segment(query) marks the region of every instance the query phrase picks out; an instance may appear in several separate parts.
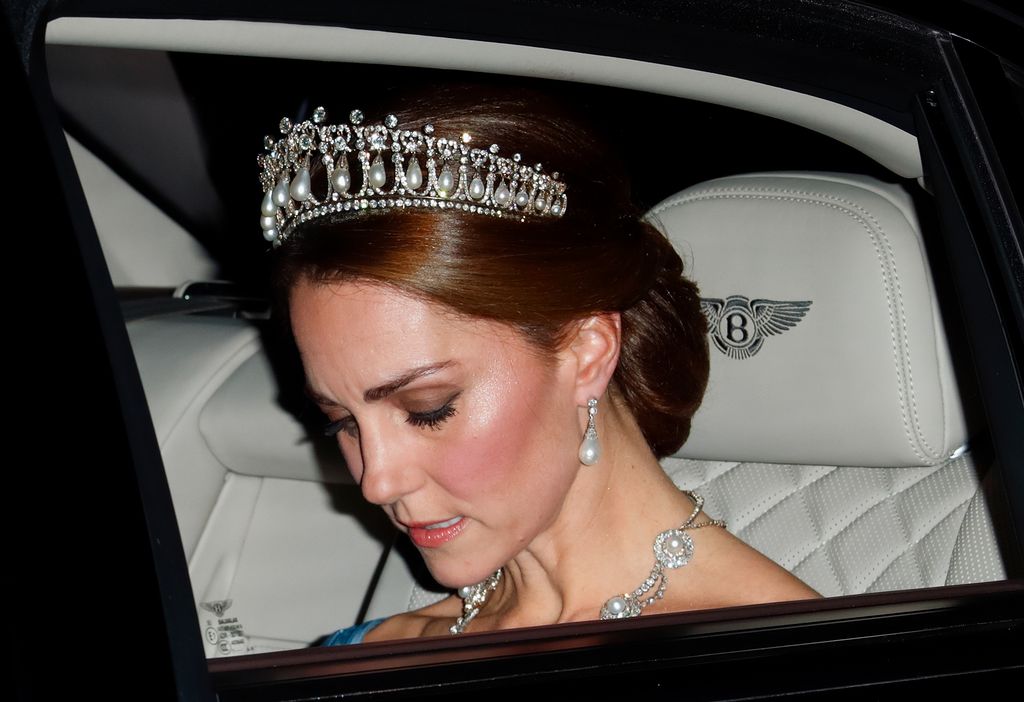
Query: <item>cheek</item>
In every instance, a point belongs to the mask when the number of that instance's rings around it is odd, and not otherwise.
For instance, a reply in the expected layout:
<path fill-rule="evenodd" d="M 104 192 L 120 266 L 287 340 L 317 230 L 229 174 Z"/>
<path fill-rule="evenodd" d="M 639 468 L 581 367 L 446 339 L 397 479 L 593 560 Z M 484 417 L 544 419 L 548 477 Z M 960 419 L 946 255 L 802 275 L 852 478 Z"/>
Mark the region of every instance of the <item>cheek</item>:
<path fill-rule="evenodd" d="M 445 485 L 446 490 L 453 495 L 468 502 L 472 502 L 484 495 L 502 499 L 508 497 L 512 483 L 516 480 L 519 467 L 516 436 L 500 418 L 486 423 L 480 422 L 469 428 L 466 436 L 454 446 L 448 447 L 443 458 Z"/>
<path fill-rule="evenodd" d="M 544 478 L 563 455 L 558 427 L 564 424 L 571 431 L 575 416 L 570 408 L 568 413 L 561 412 L 550 402 L 544 401 L 546 384 L 535 379 L 532 383 L 510 383 L 499 388 L 490 388 L 485 395 L 487 401 L 479 404 L 465 426 L 460 440 L 446 448 L 442 459 L 447 492 L 467 501 L 485 495 L 503 501 L 535 500 L 538 496 L 530 494 L 523 486 L 544 486 L 549 482 Z M 570 424 L 559 420 L 561 414 L 567 414 Z"/>

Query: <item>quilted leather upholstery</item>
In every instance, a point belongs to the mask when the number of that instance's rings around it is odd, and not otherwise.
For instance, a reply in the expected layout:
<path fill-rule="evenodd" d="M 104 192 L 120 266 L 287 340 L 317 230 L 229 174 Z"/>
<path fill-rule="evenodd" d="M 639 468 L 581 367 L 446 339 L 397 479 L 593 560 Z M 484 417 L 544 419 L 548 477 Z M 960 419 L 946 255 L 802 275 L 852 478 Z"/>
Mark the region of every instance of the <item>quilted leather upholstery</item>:
<path fill-rule="evenodd" d="M 770 329 L 758 354 L 736 359 L 712 344 L 712 371 L 706 401 L 695 417 L 692 438 L 679 453 L 695 460 L 671 459 L 664 464 L 678 484 L 707 492 L 707 508 L 728 518 L 733 532 L 828 596 L 1006 578 L 980 483 L 989 466 L 977 464 L 966 448 L 969 422 L 955 375 L 921 233 L 911 199 L 904 188 L 862 176 L 792 172 L 736 176 L 703 183 L 669 198 L 653 209 L 677 248 L 685 251 L 704 297 L 744 293 L 750 297 L 813 300 L 813 305 L 794 326 Z"/>
<path fill-rule="evenodd" d="M 712 367 L 708 390 L 683 453 L 693 458 L 885 467 L 940 463 L 967 440 L 965 419 L 923 242 L 910 196 L 901 187 L 860 176 L 819 173 L 775 173 L 735 176 L 702 183 L 666 199 L 650 212 L 682 255 L 705 300 L 724 300 L 742 294 L 751 304 L 712 314 Z M 741 343 L 761 340 L 761 347 Z"/>
<path fill-rule="evenodd" d="M 743 413 L 710 411 L 693 428 L 708 435 L 662 463 L 677 485 L 701 492 L 708 515 L 725 519 L 731 531 L 827 596 L 1004 579 L 1005 573 L 981 484 L 987 468 L 962 448 L 967 424 L 963 416 L 926 270 L 903 270 L 917 239 L 894 243 L 890 272 L 900 271 L 901 287 L 879 272 L 877 259 L 860 257 L 869 268 L 868 281 L 902 297 L 903 320 L 890 322 L 891 298 L 860 320 L 875 321 L 885 353 L 870 355 L 851 387 L 872 383 L 851 407 L 839 407 L 835 395 L 818 393 L 829 373 L 848 372 L 841 355 L 807 357 L 808 349 L 839 348 L 853 341 L 832 338 L 844 330 L 803 321 L 802 337 L 790 332 L 769 340 L 757 360 L 772 364 L 796 363 L 797 368 L 759 375 L 734 359 L 715 359 L 707 407 L 735 407 L 751 396 L 751 383 L 759 383 L 759 400 L 770 412 L 824 400 L 804 414 L 825 416 L 815 430 L 784 416 L 767 434 L 744 430 L 759 419 L 749 402 Z M 378 510 L 366 505 L 342 466 L 335 446 L 314 437 L 277 403 L 278 383 L 255 325 L 240 319 L 196 315 L 137 320 L 128 327 L 159 439 L 186 552 L 200 621 L 212 656 L 304 647 L 335 630 L 357 622 L 423 606 L 448 594 L 429 581 L 412 549 L 392 548 L 393 532 Z M 909 202 L 889 186 L 833 176 L 799 175 L 823 199 L 844 187 L 843 197 L 892 232 L 919 237 Z M 231 600 L 223 616 L 242 633 L 232 642 L 217 641 L 218 617 L 210 609 Z M 750 283 L 770 267 L 763 260 L 739 279 L 782 299 L 789 291 L 772 291 L 770 277 Z M 706 184 L 697 188 L 783 188 L 768 175 L 758 181 Z M 681 247 L 706 264 L 689 213 Z M 829 222 L 777 209 L 788 228 Z M 880 425 L 871 399 L 877 395 L 888 405 Z M 696 272 L 729 283 L 727 277 L 697 264 Z M 703 210 L 698 219 L 713 223 L 728 219 Z M 855 332 L 861 344 L 873 327 L 865 322 Z M 774 275 L 792 279 L 794 272 L 776 264 Z M 741 214 L 770 227 L 769 215 Z M 857 289 L 855 274 L 837 303 Z M 907 432 L 907 419 L 919 424 L 918 438 Z M 921 437 L 938 459 L 925 460 Z M 909 259 L 919 268 L 926 265 L 920 254 Z M 811 276 L 820 285 L 838 276 Z M 823 300 L 818 291 L 793 290 Z M 915 372 L 903 362 L 912 352 Z M 887 433 L 875 444 L 874 428 Z M 855 243 L 875 247 L 870 236 Z M 799 384 L 785 381 L 809 373 Z M 713 232 L 704 242 L 723 241 Z M 864 464 L 851 463 L 858 450 Z"/>
<path fill-rule="evenodd" d="M 730 531 L 804 580 L 825 596 L 831 596 L 996 580 L 1006 578 L 977 474 L 968 453 L 934 466 L 904 469 L 836 467 L 700 461 L 669 457 L 663 463 L 677 485 L 705 494 L 708 514 L 727 519 Z"/>
<path fill-rule="evenodd" d="M 988 581 L 1006 577 L 981 483 L 989 466 L 978 465 L 966 446 L 969 424 L 956 380 L 912 199 L 901 187 L 858 175 L 791 172 L 741 175 L 702 183 L 666 199 L 650 212 L 682 255 L 703 296 L 721 300 L 738 293 L 750 300 L 809 301 L 805 318 L 769 331 L 759 351 L 729 355 L 712 344 L 712 377 L 686 446 L 662 464 L 677 485 L 704 494 L 708 515 L 726 520 L 732 532 L 827 596 Z M 407 607 L 416 609 L 445 595 L 423 580 L 410 588 L 381 585 L 368 615 L 378 617 Z M 389 560 L 383 581 L 408 582 L 413 572 Z M 757 324 L 748 307 L 741 324 Z"/>
<path fill-rule="evenodd" d="M 712 517 L 725 519 L 730 532 L 786 568 L 825 596 L 833 596 L 1001 580 L 1007 578 L 976 466 L 969 452 L 934 466 L 899 469 L 701 461 L 672 457 L 661 462 L 678 487 L 695 490 L 705 497 L 705 511 Z M 450 594 L 409 568 L 396 553 L 391 554 L 367 617 L 376 617 L 433 603 Z"/>

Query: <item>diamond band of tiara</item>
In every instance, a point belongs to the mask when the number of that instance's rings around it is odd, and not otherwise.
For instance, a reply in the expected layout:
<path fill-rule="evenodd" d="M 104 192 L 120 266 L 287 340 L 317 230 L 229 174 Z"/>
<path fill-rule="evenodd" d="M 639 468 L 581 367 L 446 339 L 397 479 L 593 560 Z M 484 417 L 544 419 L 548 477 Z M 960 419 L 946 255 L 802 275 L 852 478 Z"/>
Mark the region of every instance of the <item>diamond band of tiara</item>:
<path fill-rule="evenodd" d="M 264 138 L 265 153 L 257 156 L 264 195 L 261 207 L 261 227 L 265 239 L 278 247 L 297 225 L 330 214 L 371 210 L 416 208 L 457 209 L 476 214 L 519 219 L 562 217 L 566 209 L 565 185 L 557 172 L 546 174 L 540 164 L 526 165 L 518 152 L 509 157 L 498 156 L 498 144 L 483 148 L 471 147 L 472 135 L 464 133 L 457 139 L 435 137 L 433 124 L 419 130 L 399 129 L 396 116 L 388 114 L 382 123 L 364 124 L 363 112 L 354 109 L 349 116 L 349 124 L 325 124 L 328 115 L 323 107 L 317 107 L 311 119 L 294 125 L 286 116 L 278 124 L 283 137 L 275 141 L 270 135 Z M 322 160 L 327 180 L 324 200 L 318 200 L 313 193 L 310 170 L 317 157 Z M 388 152 L 394 167 L 390 184 L 384 160 Z M 350 169 L 357 169 L 361 177 L 357 189 Z"/>

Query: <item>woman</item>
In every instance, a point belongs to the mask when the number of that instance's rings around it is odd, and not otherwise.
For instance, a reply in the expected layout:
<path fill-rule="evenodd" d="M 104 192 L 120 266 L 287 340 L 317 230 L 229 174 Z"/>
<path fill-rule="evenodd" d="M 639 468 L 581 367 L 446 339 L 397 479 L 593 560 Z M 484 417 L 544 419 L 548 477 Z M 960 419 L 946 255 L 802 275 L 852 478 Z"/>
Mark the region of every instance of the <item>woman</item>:
<path fill-rule="evenodd" d="M 708 349 L 696 286 L 683 276 L 681 259 L 632 202 L 625 170 L 579 116 L 542 94 L 451 87 L 398 100 L 375 120 L 354 110 L 346 120 L 330 121 L 321 107 L 299 126 L 282 119 L 282 138 L 265 143 L 261 223 L 272 245 L 277 314 L 292 331 L 305 369 L 308 394 L 318 403 L 363 494 L 415 542 L 435 580 L 459 592 L 431 606 L 338 631 L 327 644 L 451 634 L 821 596 L 703 513 L 701 497 L 675 488 L 657 461 L 682 446 L 707 383 Z"/>

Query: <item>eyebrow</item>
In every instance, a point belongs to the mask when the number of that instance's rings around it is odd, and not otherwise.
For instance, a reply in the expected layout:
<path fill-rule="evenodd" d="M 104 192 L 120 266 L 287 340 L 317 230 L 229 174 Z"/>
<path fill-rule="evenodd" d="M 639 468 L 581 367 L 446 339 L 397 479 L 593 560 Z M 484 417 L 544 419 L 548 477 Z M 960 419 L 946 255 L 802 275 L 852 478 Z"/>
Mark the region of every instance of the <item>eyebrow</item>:
<path fill-rule="evenodd" d="M 449 360 L 412 369 L 382 384 L 367 390 L 364 394 L 364 401 L 369 402 L 378 401 L 387 397 L 415 380 L 432 374 L 454 364 L 454 361 Z M 308 398 L 321 405 L 328 407 L 341 407 L 339 403 L 313 389 L 307 382 L 304 391 Z"/>

